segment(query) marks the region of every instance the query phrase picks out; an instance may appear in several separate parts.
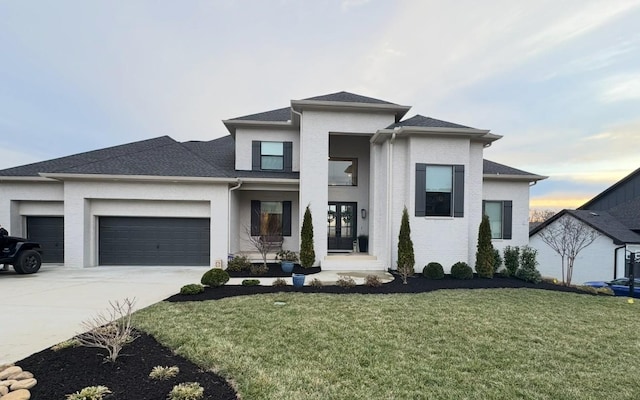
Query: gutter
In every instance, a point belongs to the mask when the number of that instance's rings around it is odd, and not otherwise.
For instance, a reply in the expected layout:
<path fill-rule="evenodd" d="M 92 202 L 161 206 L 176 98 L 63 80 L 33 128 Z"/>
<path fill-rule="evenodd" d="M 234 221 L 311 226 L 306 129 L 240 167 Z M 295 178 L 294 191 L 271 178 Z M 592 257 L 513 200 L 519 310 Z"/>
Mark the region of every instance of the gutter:
<path fill-rule="evenodd" d="M 231 213 L 227 212 L 228 216 L 228 232 L 227 239 L 228 247 L 227 256 L 232 253 L 231 252 Z M 228 212 L 229 210 L 231 202 L 231 192 L 236 190 L 240 188 L 242 186 L 243 182 L 241 179 L 237 179 L 236 185 L 230 188 L 229 187 L 228 195 Z"/>
<path fill-rule="evenodd" d="M 184 182 L 211 183 L 236 183 L 236 178 L 202 177 L 168 176 L 133 175 L 90 174 L 78 174 L 56 173 L 39 173 L 41 177 L 60 181 L 69 180 L 118 181 L 144 181 L 167 182 L 175 182 L 173 183 Z"/>
<path fill-rule="evenodd" d="M 393 232 L 392 225 L 392 218 L 391 214 L 392 210 L 393 192 L 392 187 L 393 181 L 392 177 L 393 167 L 393 145 L 395 141 L 397 132 L 394 130 L 389 140 L 388 155 L 387 188 L 387 213 L 386 217 L 387 221 L 387 240 L 389 248 L 388 251 L 388 264 L 390 269 L 393 269 L 392 263 L 393 245 L 393 241 L 391 240 Z"/>
<path fill-rule="evenodd" d="M 626 250 L 626 245 L 621 245 L 623 246 L 616 247 L 614 250 L 614 274 L 612 279 L 616 279 L 617 275 L 617 266 L 618 268 L 617 262 L 617 258 L 618 250 L 625 248 Z"/>

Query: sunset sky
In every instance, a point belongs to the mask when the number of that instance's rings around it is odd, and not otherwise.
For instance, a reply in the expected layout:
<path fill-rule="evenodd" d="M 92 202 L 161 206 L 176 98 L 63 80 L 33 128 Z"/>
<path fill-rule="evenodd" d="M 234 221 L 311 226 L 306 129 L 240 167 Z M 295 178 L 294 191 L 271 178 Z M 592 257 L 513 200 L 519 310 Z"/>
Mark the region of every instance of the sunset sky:
<path fill-rule="evenodd" d="M 419 114 L 483 129 L 505 136 L 485 151 L 485 158 L 549 177 L 532 188 L 531 207 L 546 209 L 575 208 L 640 165 L 640 1 L 466 1 L 377 1 L 373 0 L 313 1 L 85 1 L 0 1 L 0 169 L 164 135 L 180 140 L 208 140 L 228 134 L 220 120 L 288 106 L 290 101 L 344 90 L 413 107 L 408 116 Z"/>

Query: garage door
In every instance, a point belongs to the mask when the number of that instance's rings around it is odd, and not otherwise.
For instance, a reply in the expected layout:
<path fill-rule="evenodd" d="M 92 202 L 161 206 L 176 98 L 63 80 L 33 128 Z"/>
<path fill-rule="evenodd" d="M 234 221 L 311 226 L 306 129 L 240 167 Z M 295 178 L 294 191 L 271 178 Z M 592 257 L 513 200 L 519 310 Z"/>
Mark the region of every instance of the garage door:
<path fill-rule="evenodd" d="M 64 217 L 42 217 L 26 216 L 27 228 L 27 238 L 39 243 L 43 251 L 42 258 L 43 263 L 64 263 Z"/>
<path fill-rule="evenodd" d="M 205 266 L 210 265 L 210 219 L 180 218 L 107 217 L 99 217 L 99 265 L 184 265 Z"/>

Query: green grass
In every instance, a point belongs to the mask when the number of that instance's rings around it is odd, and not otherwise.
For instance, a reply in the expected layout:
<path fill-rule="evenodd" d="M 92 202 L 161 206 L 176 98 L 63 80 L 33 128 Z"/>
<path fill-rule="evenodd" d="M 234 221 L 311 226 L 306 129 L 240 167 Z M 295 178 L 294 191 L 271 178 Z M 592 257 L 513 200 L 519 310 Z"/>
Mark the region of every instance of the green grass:
<path fill-rule="evenodd" d="M 182 303 L 160 303 L 134 314 L 136 326 L 154 335 L 160 341 L 203 367 L 213 369 L 236 382 L 243 399 L 598 399 L 606 398 L 637 399 L 640 395 L 640 369 L 637 357 L 640 352 L 638 305 L 626 304 L 626 298 L 601 297 L 524 289 L 495 289 L 491 290 L 452 290 L 413 295 L 336 295 L 291 293 L 231 298 L 217 301 Z"/>

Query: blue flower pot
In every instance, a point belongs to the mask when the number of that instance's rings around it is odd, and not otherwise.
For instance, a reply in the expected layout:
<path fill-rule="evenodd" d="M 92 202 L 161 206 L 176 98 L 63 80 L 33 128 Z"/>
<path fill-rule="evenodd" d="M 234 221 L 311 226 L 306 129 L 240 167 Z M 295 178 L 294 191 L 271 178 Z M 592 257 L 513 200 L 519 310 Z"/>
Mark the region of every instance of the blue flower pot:
<path fill-rule="evenodd" d="M 305 275 L 301 274 L 293 274 L 292 278 L 293 280 L 293 286 L 296 287 L 304 287 Z"/>
<path fill-rule="evenodd" d="M 292 272 L 294 267 L 294 263 L 292 262 L 286 261 L 282 261 L 281 264 L 282 271 L 286 273 L 290 273 Z"/>

